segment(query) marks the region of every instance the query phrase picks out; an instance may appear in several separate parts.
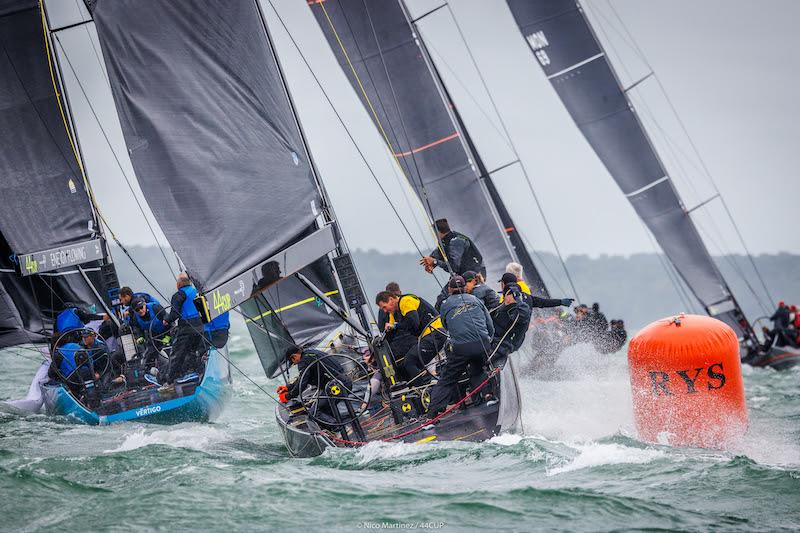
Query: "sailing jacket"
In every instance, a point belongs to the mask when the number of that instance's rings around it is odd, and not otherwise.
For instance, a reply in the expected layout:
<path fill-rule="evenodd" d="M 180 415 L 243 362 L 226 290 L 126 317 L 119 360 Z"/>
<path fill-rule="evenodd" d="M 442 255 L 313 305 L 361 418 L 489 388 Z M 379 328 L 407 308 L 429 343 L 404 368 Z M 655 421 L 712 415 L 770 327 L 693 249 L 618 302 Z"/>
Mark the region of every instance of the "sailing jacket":
<path fill-rule="evenodd" d="M 398 333 L 404 332 L 412 335 L 416 338 L 421 338 L 443 327 L 439 314 L 431 304 L 415 295 L 411 294 L 404 294 L 399 298 L 397 311 L 388 314 L 388 324 L 396 324 L 395 329 Z"/>
<path fill-rule="evenodd" d="M 471 294 L 483 302 L 487 309 L 491 310 L 499 306 L 501 302 L 498 293 L 483 283 L 477 283 L 472 290 L 470 294 Z"/>
<path fill-rule="evenodd" d="M 178 321 L 179 326 L 184 324 L 193 326 L 199 329 L 203 326 L 199 313 L 194 305 L 194 300 L 197 295 L 197 290 L 191 286 L 184 286 L 174 293 L 171 299 L 171 309 L 166 321 L 171 322 Z"/>
<path fill-rule="evenodd" d="M 163 307 L 157 303 L 146 303 L 147 311 L 144 318 L 134 311 L 130 321 L 132 329 L 137 337 L 143 337 L 146 331 L 154 335 L 160 335 L 167 331 L 167 327 L 162 324 L 166 313 Z"/>
<path fill-rule="evenodd" d="M 83 328 L 86 323 L 95 320 L 103 320 L 104 316 L 101 314 L 96 314 L 90 313 L 80 308 L 74 307 L 63 310 L 57 317 L 55 328 L 55 332 L 62 333 Z"/>
<path fill-rule="evenodd" d="M 494 342 L 500 342 L 502 338 L 502 343 L 512 347 L 511 351 L 515 351 L 522 345 L 530 322 L 531 314 L 531 309 L 525 301 L 521 299 L 518 301 L 509 305 L 504 304 L 497 308 L 492 314 L 495 328 L 494 335 Z"/>
<path fill-rule="evenodd" d="M 448 260 L 446 262 L 441 251 L 438 247 L 430 254 L 436 261 L 436 265 L 448 272 L 463 275 L 463 273 L 470 270 L 485 273 L 485 269 L 482 256 L 478 249 L 469 237 L 455 231 L 451 231 L 441 239 L 441 243 Z"/>
<path fill-rule="evenodd" d="M 494 325 L 490 314 L 482 302 L 472 294 L 463 294 L 457 293 L 449 296 L 443 303 L 441 307 L 441 319 L 448 331 L 453 345 L 460 345 L 479 342 L 488 348 L 494 333 Z"/>

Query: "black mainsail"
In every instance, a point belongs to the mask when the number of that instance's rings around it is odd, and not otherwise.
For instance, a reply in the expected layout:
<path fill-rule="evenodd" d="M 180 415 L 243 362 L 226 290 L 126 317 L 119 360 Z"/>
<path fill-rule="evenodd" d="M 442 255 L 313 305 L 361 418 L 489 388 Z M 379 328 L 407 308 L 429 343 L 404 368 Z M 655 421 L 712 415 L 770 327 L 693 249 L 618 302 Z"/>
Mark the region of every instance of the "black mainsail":
<path fill-rule="evenodd" d="M 579 3 L 575 0 L 506 0 L 527 43 L 545 74 L 577 125 L 685 282 L 709 314 L 730 324 L 741 338 L 754 339 L 752 329 L 702 240 L 674 185 L 647 134 L 599 41 L 595 35 Z"/>
<path fill-rule="evenodd" d="M 59 85 L 38 1 L 4 1 L 0 7 L 0 132 L 0 181 L 5 201 L 0 215 L 0 348 L 28 342 L 44 342 L 56 315 L 66 303 L 102 305 L 101 299 L 108 300 L 104 290 L 104 277 L 113 275 L 113 265 L 105 264 L 105 248 L 81 168 L 76 142 L 68 131 L 68 112 L 56 89 Z"/>
<path fill-rule="evenodd" d="M 240 305 L 266 372 L 272 375 L 286 344 L 317 341 L 342 323 L 343 318 L 318 302 L 315 292 L 301 281 L 301 275 L 336 303 L 339 289 L 328 254 L 342 251 L 325 196 L 315 174 L 268 31 L 254 0 L 239 0 L 219 5 L 198 0 L 171 2 L 97 0 L 91 7 L 128 149 L 138 181 L 164 233 L 207 302 L 211 319 Z"/>
<path fill-rule="evenodd" d="M 403 172 L 411 183 L 430 218 L 447 218 L 453 228 L 470 236 L 482 251 L 490 280 L 495 280 L 512 260 L 522 263 L 532 289 L 546 296 L 546 289 L 510 216 L 493 184 L 490 172 L 480 159 L 451 99 L 448 95 L 422 43 L 412 28 L 401 4 L 396 0 L 376 0 L 369 2 L 358 0 L 308 0 L 309 4 L 337 59 Z"/>

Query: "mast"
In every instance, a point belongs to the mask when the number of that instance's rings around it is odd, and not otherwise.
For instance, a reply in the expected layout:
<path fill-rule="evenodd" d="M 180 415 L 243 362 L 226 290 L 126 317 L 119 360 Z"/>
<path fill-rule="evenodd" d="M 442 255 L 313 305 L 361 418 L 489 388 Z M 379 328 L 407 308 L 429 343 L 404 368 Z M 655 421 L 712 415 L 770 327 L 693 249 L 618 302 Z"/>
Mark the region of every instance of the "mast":
<path fill-rule="evenodd" d="M 307 137 L 298 115 L 295 102 L 287 83 L 280 59 L 275 50 L 274 42 L 259 0 L 253 0 L 260 17 L 264 31 L 267 37 L 271 53 L 279 74 L 280 79 L 302 142 L 304 153 L 309 162 L 313 177 L 321 198 L 321 214 L 324 220 L 324 224 L 333 226 L 337 248 L 331 254 L 333 274 L 343 300 L 356 314 L 364 331 L 370 331 L 369 321 L 365 311 L 372 312 L 364 297 L 364 288 L 359 276 L 353 269 L 355 283 L 350 283 L 346 292 L 338 271 L 337 262 L 352 264 L 346 242 L 336 222 L 335 212 L 308 145 Z M 313 292 L 319 290 L 306 278 L 299 273 L 296 275 L 303 285 Z"/>
<path fill-rule="evenodd" d="M 595 151 L 677 271 L 708 314 L 727 322 L 747 343 L 756 343 L 756 335 L 702 240 L 647 132 L 579 3 L 574 0 L 556 0 L 548 2 L 532 2 L 524 0 L 507 0 L 508 5 L 530 49 L 578 127 Z"/>

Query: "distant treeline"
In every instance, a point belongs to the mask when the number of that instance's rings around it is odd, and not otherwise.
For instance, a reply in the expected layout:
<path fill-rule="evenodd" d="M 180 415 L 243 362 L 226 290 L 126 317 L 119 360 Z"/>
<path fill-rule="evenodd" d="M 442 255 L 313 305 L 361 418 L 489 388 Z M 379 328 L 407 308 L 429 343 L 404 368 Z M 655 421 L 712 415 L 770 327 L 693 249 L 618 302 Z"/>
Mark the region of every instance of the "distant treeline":
<path fill-rule="evenodd" d="M 565 264 L 575 283 L 580 302 L 590 304 L 598 301 L 608 318 L 623 318 L 630 329 L 638 329 L 655 319 L 682 311 L 701 311 L 695 302 L 687 305 L 665 271 L 661 258 L 654 254 L 636 254 L 629 256 L 601 256 L 594 259 L 584 255 L 570 256 Z M 439 284 L 418 265 L 419 257 L 413 253 L 386 254 L 373 250 L 366 251 L 356 250 L 353 255 L 370 302 L 389 280 L 398 282 L 403 290 L 433 300 L 439 289 Z M 736 255 L 715 258 L 737 298 L 751 319 L 771 313 L 777 302 L 767 301 L 765 292 L 746 257 Z M 160 251 L 154 247 L 130 247 L 129 251 L 139 266 L 156 285 L 157 290 L 149 286 L 121 251 L 112 249 L 121 283 L 170 295 L 174 290 L 174 280 Z M 755 256 L 755 263 L 762 274 L 773 299 L 800 304 L 800 254 L 783 254 Z M 575 297 L 560 264 L 553 254 L 540 252 L 535 258 L 553 297 Z M 489 279 L 491 285 L 497 287 L 496 279 Z M 760 305 L 753 292 L 762 300 Z M 739 272 L 746 274 L 746 281 Z"/>

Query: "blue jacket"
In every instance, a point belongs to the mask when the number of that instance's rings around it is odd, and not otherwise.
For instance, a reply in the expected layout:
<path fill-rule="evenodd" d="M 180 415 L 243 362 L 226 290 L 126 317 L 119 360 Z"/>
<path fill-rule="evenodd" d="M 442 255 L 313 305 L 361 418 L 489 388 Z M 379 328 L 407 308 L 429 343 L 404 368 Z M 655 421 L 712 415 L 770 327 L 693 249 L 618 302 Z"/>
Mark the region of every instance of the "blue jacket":
<path fill-rule="evenodd" d="M 62 333 L 83 328 L 84 324 L 78 316 L 77 312 L 77 308 L 68 308 L 60 313 L 57 317 L 55 329 L 56 332 Z"/>
<path fill-rule="evenodd" d="M 214 331 L 225 329 L 229 329 L 230 325 L 229 312 L 225 312 L 203 326 L 206 333 L 210 333 Z"/>
<path fill-rule="evenodd" d="M 482 301 L 470 294 L 457 294 L 449 296 L 443 303 L 440 310 L 442 320 L 450 335 L 451 342 L 456 345 L 478 342 L 482 342 L 489 345 L 494 334 L 494 326 L 491 316 Z"/>
<path fill-rule="evenodd" d="M 134 312 L 133 316 L 139 328 L 143 332 L 150 332 L 154 335 L 160 335 L 166 331 L 167 331 L 167 327 L 163 324 L 162 319 L 158 318 L 158 313 L 163 310 L 157 302 L 146 303 L 146 305 L 148 312 L 143 319 L 138 313 Z M 157 305 L 159 309 L 156 309 Z"/>
<path fill-rule="evenodd" d="M 59 370 L 63 377 L 65 378 L 71 374 L 77 367 L 75 360 L 76 353 L 82 349 L 80 345 L 76 343 L 66 343 L 58 349 L 62 357 L 62 359 L 59 365 Z M 89 368 L 88 364 L 82 366 Z"/>

